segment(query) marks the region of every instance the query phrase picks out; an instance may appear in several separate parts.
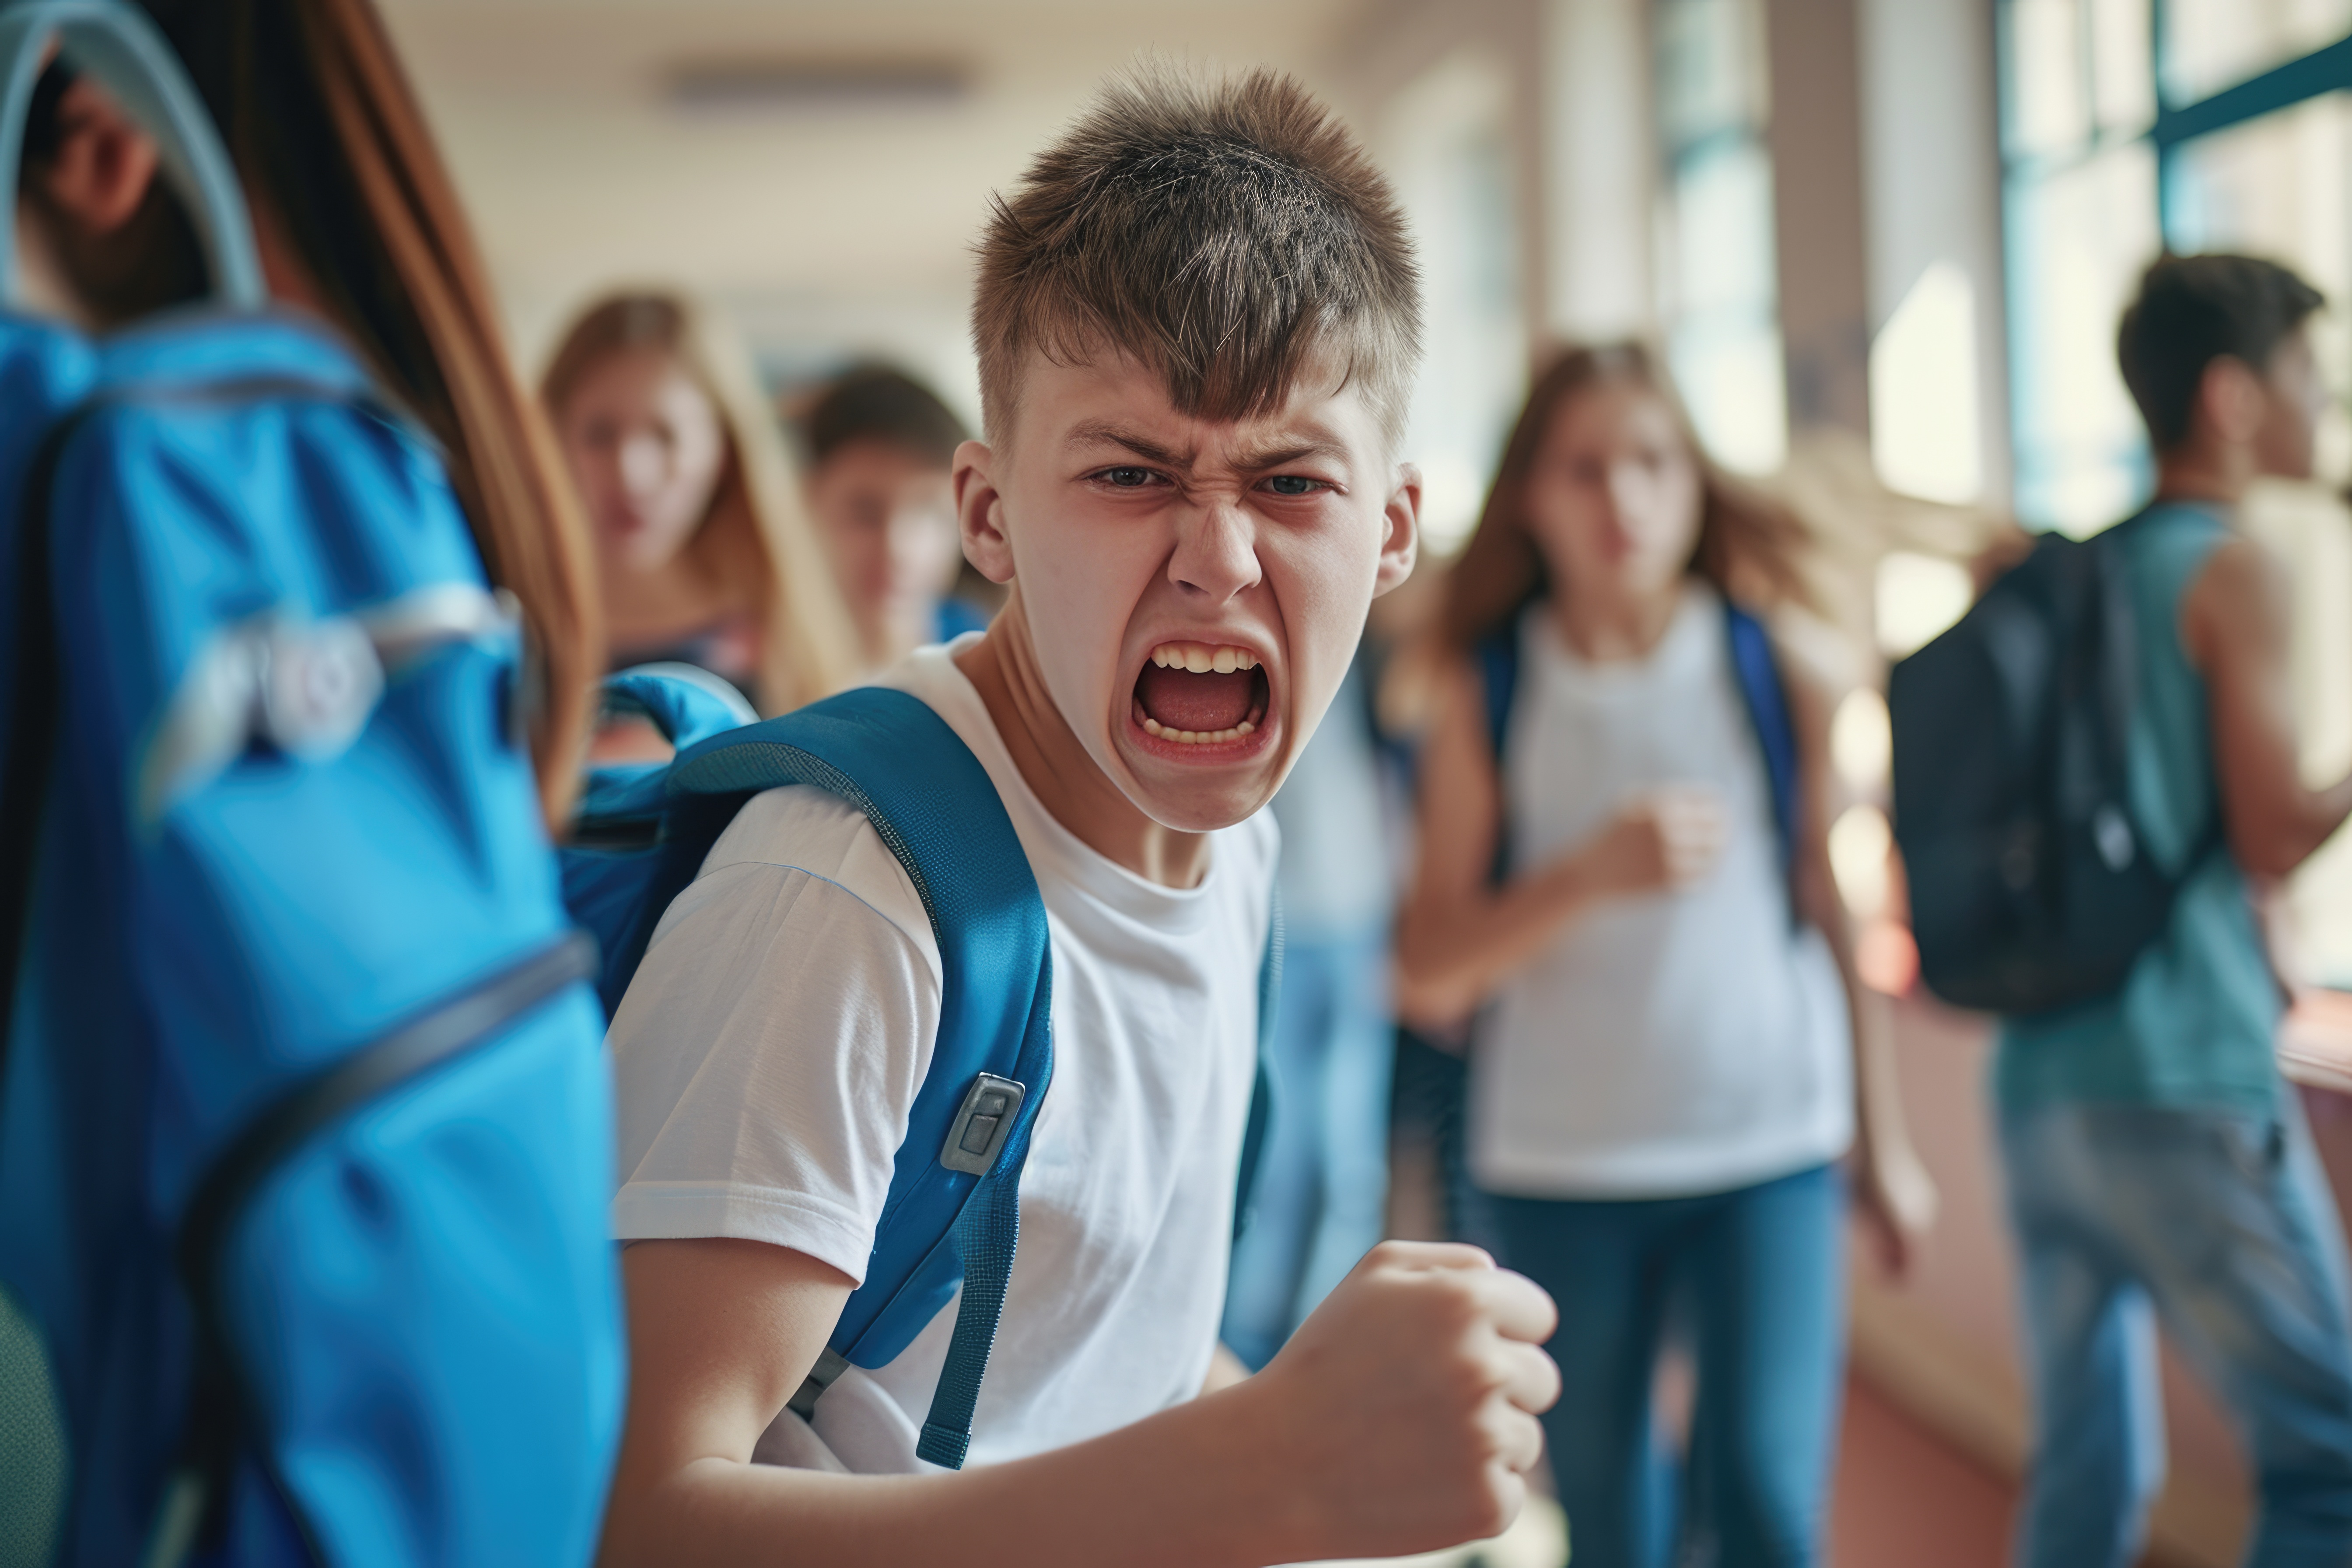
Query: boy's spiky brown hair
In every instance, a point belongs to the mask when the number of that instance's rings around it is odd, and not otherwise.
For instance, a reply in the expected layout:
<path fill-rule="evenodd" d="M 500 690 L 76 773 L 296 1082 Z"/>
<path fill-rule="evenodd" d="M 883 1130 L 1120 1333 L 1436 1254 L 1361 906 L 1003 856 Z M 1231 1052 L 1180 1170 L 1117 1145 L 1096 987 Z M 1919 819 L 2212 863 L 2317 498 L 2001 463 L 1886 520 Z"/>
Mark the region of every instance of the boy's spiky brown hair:
<path fill-rule="evenodd" d="M 1339 120 L 1292 78 L 1266 70 L 1208 80 L 1152 62 L 1113 82 L 1079 122 L 1038 157 L 1011 196 L 999 196 L 981 243 L 973 323 L 985 422 L 992 440 L 1009 436 L 1023 362 L 1033 348 L 1057 363 L 1084 363 L 1106 351 L 1123 353 L 1162 377 L 1174 405 L 1188 414 L 1226 420 L 1277 408 L 1301 376 L 1326 376 L 1360 386 L 1392 445 L 1399 436 L 1421 344 L 1419 278 L 1401 212 L 1385 181 Z"/>

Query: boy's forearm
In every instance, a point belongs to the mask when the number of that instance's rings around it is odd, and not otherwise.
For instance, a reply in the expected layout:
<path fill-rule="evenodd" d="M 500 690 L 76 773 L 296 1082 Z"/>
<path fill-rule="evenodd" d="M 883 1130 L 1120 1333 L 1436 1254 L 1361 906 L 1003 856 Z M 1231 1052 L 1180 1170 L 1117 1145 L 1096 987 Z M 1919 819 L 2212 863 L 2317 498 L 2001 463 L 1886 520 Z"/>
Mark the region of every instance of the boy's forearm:
<path fill-rule="evenodd" d="M 1858 1149 L 1863 1159 L 1875 1165 L 1886 1155 L 1899 1159 L 1915 1157 L 1900 1093 L 1891 1004 L 1860 977 L 1853 922 L 1836 890 L 1823 847 L 1813 874 L 1805 880 L 1801 901 L 1804 914 L 1823 934 L 1831 947 L 1849 1010 Z"/>
<path fill-rule="evenodd" d="M 1890 1010 L 1886 999 L 1868 988 L 1849 972 L 1845 981 L 1853 1023 L 1857 1125 L 1863 1156 L 1874 1163 L 1889 1152 L 1908 1158 L 1913 1149 L 1901 1099 Z"/>
<path fill-rule="evenodd" d="M 954 1563 L 958 1568 L 1090 1568 L 1109 1562 L 1150 1568 L 1247 1568 L 1320 1555 L 1309 1522 L 1291 1502 L 1279 1458 L 1265 1443 L 1266 1424 L 1240 1419 L 1227 1394 L 1210 1394 L 1099 1438 L 1031 1458 L 958 1472 L 904 1476 L 857 1476 L 784 1469 L 712 1458 L 688 1464 L 644 1494 L 628 1514 L 610 1521 L 600 1563 L 606 1568 L 659 1565 L 825 1564 L 827 1568 L 898 1568 L 917 1562 Z"/>

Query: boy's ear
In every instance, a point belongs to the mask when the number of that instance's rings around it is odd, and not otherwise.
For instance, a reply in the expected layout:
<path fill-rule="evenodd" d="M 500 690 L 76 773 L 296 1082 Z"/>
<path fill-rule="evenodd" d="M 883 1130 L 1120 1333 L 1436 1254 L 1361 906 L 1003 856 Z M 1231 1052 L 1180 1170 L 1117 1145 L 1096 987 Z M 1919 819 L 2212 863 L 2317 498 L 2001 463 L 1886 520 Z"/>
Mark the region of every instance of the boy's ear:
<path fill-rule="evenodd" d="M 959 446 L 953 457 L 951 479 L 963 556 L 990 582 L 1002 585 L 1013 580 L 1013 553 L 1003 526 L 1003 502 L 992 471 L 995 458 L 992 448 L 983 442 L 968 440 Z"/>
<path fill-rule="evenodd" d="M 2254 368 L 2235 355 L 2221 354 L 2208 363 L 2200 377 L 2192 424 L 2202 426 L 2208 437 L 2227 447 L 2242 447 L 2255 441 L 2270 413 L 2269 386 Z"/>
<path fill-rule="evenodd" d="M 95 238 L 112 234 L 137 213 L 156 174 L 160 157 L 155 142 L 92 82 L 82 79 L 65 90 L 58 103 L 60 139 L 55 160 L 31 174 L 44 201 L 56 215 Z"/>
<path fill-rule="evenodd" d="M 1416 464 L 1400 463 L 1398 482 L 1386 502 L 1383 518 L 1385 530 L 1374 590 L 1375 597 L 1389 592 L 1410 577 L 1417 559 L 1423 479 Z"/>

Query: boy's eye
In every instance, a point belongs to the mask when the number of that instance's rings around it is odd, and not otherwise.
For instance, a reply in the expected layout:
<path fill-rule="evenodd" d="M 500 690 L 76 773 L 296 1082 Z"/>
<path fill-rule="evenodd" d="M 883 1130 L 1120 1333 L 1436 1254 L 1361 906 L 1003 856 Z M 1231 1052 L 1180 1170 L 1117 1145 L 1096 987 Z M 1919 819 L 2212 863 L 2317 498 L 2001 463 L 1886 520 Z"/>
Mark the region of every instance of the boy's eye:
<path fill-rule="evenodd" d="M 1323 481 L 1301 475 L 1276 475 L 1265 481 L 1267 488 L 1275 494 L 1286 497 L 1300 497 L 1311 494 L 1327 487 Z"/>
<path fill-rule="evenodd" d="M 1139 467 L 1121 466 L 1102 470 L 1097 477 L 1117 488 L 1138 488 L 1150 484 L 1154 477 L 1152 470 Z"/>

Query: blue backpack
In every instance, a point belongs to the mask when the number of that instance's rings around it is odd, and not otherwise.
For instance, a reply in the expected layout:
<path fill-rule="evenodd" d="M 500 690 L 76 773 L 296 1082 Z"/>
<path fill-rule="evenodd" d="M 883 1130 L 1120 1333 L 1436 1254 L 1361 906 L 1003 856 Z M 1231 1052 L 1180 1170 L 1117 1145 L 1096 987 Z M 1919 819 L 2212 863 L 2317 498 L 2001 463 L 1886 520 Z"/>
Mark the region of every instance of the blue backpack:
<path fill-rule="evenodd" d="M 1785 689 L 1769 632 L 1755 616 L 1727 597 L 1723 599 L 1726 637 L 1735 679 L 1764 762 L 1783 879 L 1789 888 L 1792 922 L 1798 918 L 1794 881 L 1801 806 L 1799 752 Z M 1516 617 L 1478 643 L 1474 656 L 1482 678 L 1488 737 L 1499 769 L 1519 674 L 1519 617 Z M 1507 843 L 1499 832 L 1491 881 L 1501 884 L 1507 871 Z"/>
<path fill-rule="evenodd" d="M 608 1216 L 611 1122 L 589 946 L 568 921 L 518 725 L 520 644 L 429 445 L 381 401 L 354 355 L 315 328 L 269 314 L 230 166 L 166 44 L 121 0 L 39 0 L 0 9 L 0 188 L 13 184 L 29 93 L 49 38 L 153 131 L 197 210 L 220 300 L 96 343 L 0 312 L 0 587 L 13 616 L 0 641 L 0 1283 L 21 1327 L 5 1377 L 12 1437 L 52 1417 L 63 1432 L 62 1499 L 9 1501 L 33 1552 L 60 1563 L 584 1563 L 593 1552 L 624 1401 L 624 1349 Z M 16 254 L 0 198 L 0 298 Z"/>
<path fill-rule="evenodd" d="M 608 1011 L 617 1006 L 661 917 L 743 805 L 761 791 L 793 784 L 819 786 L 859 808 L 908 874 L 929 918 L 943 963 L 940 1020 L 929 1067 L 915 1100 L 864 1280 L 851 1295 L 818 1363 L 789 1405 L 804 1419 L 843 1369 L 881 1367 L 896 1358 L 953 1298 L 959 1304 L 946 1362 L 917 1447 L 919 1458 L 960 1468 L 969 1448 L 971 1416 L 1004 1300 L 1018 1236 L 1018 1188 L 1034 1122 L 1052 1079 L 1051 962 L 1045 910 L 1024 852 L 987 771 L 951 728 L 919 698 L 889 689 L 856 689 L 771 721 L 740 728 L 741 700 L 698 672 L 672 666 L 627 670 L 607 683 L 605 712 L 647 719 L 678 747 L 671 763 L 606 767 L 592 774 L 578 823 L 561 858 L 573 916 L 598 937 L 607 957 L 599 985 Z M 1238 1235 L 1271 1110 L 1265 1056 L 1282 953 L 1277 910 L 1259 979 L 1259 1076 L 1244 1146 L 1235 1212 Z"/>

